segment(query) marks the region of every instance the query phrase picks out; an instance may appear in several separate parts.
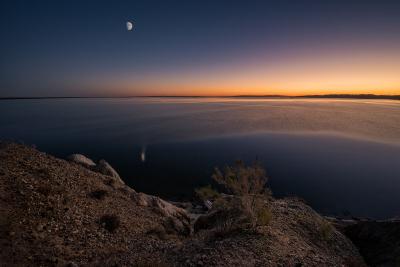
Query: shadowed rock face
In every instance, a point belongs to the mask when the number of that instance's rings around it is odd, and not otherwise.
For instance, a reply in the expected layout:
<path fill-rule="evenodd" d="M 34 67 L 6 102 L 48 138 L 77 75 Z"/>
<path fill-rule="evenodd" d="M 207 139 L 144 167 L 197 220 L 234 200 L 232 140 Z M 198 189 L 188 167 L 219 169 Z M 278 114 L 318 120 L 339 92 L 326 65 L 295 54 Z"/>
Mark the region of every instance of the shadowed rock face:
<path fill-rule="evenodd" d="M 216 237 L 212 226 L 208 229 L 201 229 L 194 234 L 191 230 L 189 216 L 185 210 L 157 197 L 137 192 L 114 178 L 91 170 L 80 165 L 61 160 L 23 145 L 0 143 L 0 262 L 6 266 L 99 266 L 158 266 L 162 265 L 173 266 L 297 266 L 346 266 L 349 262 L 363 265 L 363 261 L 352 243 L 343 235 L 334 229 L 329 234 L 329 239 L 321 235 L 321 228 L 325 220 L 304 203 L 292 199 L 271 200 L 267 204 L 272 213 L 272 221 L 266 226 L 259 227 L 251 232 L 237 232 L 231 235 Z"/>
<path fill-rule="evenodd" d="M 348 226 L 344 227 L 343 231 L 353 242 L 359 249 L 361 254 L 363 255 L 368 265 L 373 266 L 400 266 L 400 221 L 360 221 Z"/>
<path fill-rule="evenodd" d="M 110 176 L 118 180 L 119 182 L 124 184 L 123 180 L 122 180 L 117 172 L 108 162 L 103 159 L 99 161 L 99 162 L 94 169 L 95 170 L 105 175 Z"/>

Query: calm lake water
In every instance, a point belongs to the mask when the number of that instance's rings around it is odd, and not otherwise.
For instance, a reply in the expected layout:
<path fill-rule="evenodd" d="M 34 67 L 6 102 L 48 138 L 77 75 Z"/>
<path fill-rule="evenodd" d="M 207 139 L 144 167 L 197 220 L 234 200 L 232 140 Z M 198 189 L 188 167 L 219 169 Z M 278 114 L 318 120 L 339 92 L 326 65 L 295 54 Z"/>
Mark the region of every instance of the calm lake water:
<path fill-rule="evenodd" d="M 275 196 L 296 195 L 302 197 L 317 210 L 326 214 L 363 216 L 381 218 L 400 216 L 400 124 L 400 102 L 384 100 L 241 99 L 233 98 L 133 98 L 129 99 L 63 99 L 41 100 L 0 100 L 0 138 L 34 144 L 41 150 L 60 157 L 73 153 L 82 153 L 96 160 L 104 158 L 115 167 L 127 183 L 137 190 L 170 198 L 190 197 L 195 187 L 208 183 L 214 167 L 232 163 L 239 158 L 249 163 L 257 159 L 264 165 L 270 178 L 269 184 Z M 141 153 L 145 154 L 146 161 L 142 162 Z"/>

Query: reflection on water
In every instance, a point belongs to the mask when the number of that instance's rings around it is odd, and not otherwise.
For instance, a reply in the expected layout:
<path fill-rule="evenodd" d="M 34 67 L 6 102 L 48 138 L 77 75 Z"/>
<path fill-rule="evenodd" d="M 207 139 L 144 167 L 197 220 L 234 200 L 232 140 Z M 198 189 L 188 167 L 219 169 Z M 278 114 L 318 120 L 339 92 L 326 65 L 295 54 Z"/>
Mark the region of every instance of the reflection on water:
<path fill-rule="evenodd" d="M 140 156 L 141 161 L 144 162 L 146 161 L 146 149 L 144 145 L 142 148 L 142 150 Z"/>
<path fill-rule="evenodd" d="M 400 214 L 396 204 L 400 200 L 396 193 L 400 190 L 400 104 L 396 101 L 368 100 L 247 99 L 225 98 L 204 99 L 188 98 L 140 98 L 134 99 L 25 100 L 0 102 L 0 137 L 36 144 L 38 148 L 61 157 L 71 153 L 83 153 L 95 159 L 104 158 L 119 170 L 126 181 L 136 189 L 169 197 L 174 196 L 189 195 L 194 187 L 207 182 L 214 167 L 229 163 L 239 158 L 249 162 L 258 157 L 264 164 L 271 178 L 270 185 L 276 195 L 298 195 L 306 199 L 314 207 L 326 213 L 337 213 L 350 212 L 356 215 L 386 217 Z"/>

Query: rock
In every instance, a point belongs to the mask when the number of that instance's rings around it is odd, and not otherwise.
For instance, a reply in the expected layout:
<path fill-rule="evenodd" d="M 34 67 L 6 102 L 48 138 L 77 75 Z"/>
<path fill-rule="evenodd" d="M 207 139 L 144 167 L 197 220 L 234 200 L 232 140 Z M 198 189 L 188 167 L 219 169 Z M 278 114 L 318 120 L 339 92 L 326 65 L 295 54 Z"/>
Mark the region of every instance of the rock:
<path fill-rule="evenodd" d="M 349 225 L 345 225 L 342 230 L 349 239 L 359 248 L 361 255 L 363 255 L 366 262 L 369 266 L 398 266 L 400 257 L 400 220 L 395 220 L 377 221 L 371 220 L 369 221 L 360 221 Z"/>
<path fill-rule="evenodd" d="M 44 227 L 44 225 L 42 224 L 38 224 L 36 228 L 38 232 L 39 231 L 43 231 Z"/>
<path fill-rule="evenodd" d="M 121 179 L 119 175 L 113 167 L 107 162 L 103 159 L 102 160 L 101 159 L 96 167 L 96 169 L 97 171 L 103 174 L 114 178 L 123 184 L 124 184 L 123 180 Z"/>
<path fill-rule="evenodd" d="M 148 195 L 147 195 L 143 193 L 134 193 L 132 194 L 132 198 L 136 203 L 137 205 L 145 207 L 149 206 L 149 204 L 148 199 L 149 201 Z"/>
<path fill-rule="evenodd" d="M 187 211 L 192 209 L 193 208 L 193 204 L 190 202 L 182 202 L 168 201 L 172 204 L 176 206 L 184 209 L 187 210 Z"/>
<path fill-rule="evenodd" d="M 204 206 L 209 210 L 213 209 L 212 208 L 212 204 L 214 204 L 209 200 L 205 200 L 204 202 Z"/>
<path fill-rule="evenodd" d="M 162 215 L 167 217 L 168 218 L 168 224 L 174 229 L 176 233 L 184 235 L 189 235 L 191 232 L 190 222 L 190 218 L 185 210 L 181 208 L 175 206 L 157 197 L 152 197 L 153 199 L 153 207 L 157 209 Z"/>
<path fill-rule="evenodd" d="M 189 235 L 190 233 L 190 229 L 187 224 L 183 223 L 184 222 L 174 217 L 167 217 L 167 218 L 163 223 L 164 228 L 167 234 L 172 234 Z"/>
<path fill-rule="evenodd" d="M 145 207 L 150 207 L 166 218 L 165 222 L 164 227 L 170 231 L 167 232 L 175 232 L 175 233 L 187 235 L 191 232 L 190 227 L 190 218 L 185 210 L 170 203 L 158 197 L 147 195 L 143 193 L 133 193 L 131 198 L 135 201 L 137 205 Z"/>
<path fill-rule="evenodd" d="M 198 217 L 194 224 L 194 231 L 197 232 L 204 229 L 211 229 L 215 227 L 215 226 L 221 218 L 221 212 L 218 210 L 214 210 L 216 211 L 212 211 L 204 215 Z"/>
<path fill-rule="evenodd" d="M 167 233 L 163 225 L 159 225 L 159 226 L 153 228 L 149 231 L 146 233 L 149 234 L 154 235 L 161 239 L 162 240 L 166 240 L 167 238 Z"/>
<path fill-rule="evenodd" d="M 68 263 L 64 266 L 69 267 L 78 267 L 78 266 L 74 261 L 73 263 L 72 261 Z"/>
<path fill-rule="evenodd" d="M 168 202 L 163 200 L 159 197 L 151 196 L 152 202 L 152 206 L 157 209 L 163 215 L 167 217 L 169 217 L 188 218 L 187 212 L 183 209 L 176 206 Z"/>
<path fill-rule="evenodd" d="M 85 167 L 90 168 L 96 166 L 96 165 L 92 160 L 81 154 L 72 154 L 66 158 L 68 159 L 68 160 L 75 163 L 79 164 Z"/>

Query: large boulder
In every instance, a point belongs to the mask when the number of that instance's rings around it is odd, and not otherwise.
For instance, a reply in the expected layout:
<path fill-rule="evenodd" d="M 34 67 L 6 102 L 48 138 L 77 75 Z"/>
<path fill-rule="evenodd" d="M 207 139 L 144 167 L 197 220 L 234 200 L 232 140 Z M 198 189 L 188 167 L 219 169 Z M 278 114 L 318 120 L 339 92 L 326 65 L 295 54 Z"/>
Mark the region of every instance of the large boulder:
<path fill-rule="evenodd" d="M 67 157 L 67 159 L 70 161 L 81 165 L 88 168 L 92 168 L 96 166 L 96 164 L 89 158 L 81 154 L 72 154 Z"/>
<path fill-rule="evenodd" d="M 170 203 L 158 197 L 149 195 L 142 193 L 138 193 L 134 192 L 132 195 L 132 198 L 137 205 L 152 208 L 156 212 L 160 214 L 165 217 L 164 227 L 170 230 L 168 232 L 174 231 L 179 234 L 188 235 L 191 231 L 190 222 L 190 218 L 188 214 L 185 210 Z"/>
<path fill-rule="evenodd" d="M 176 206 L 158 197 L 149 195 L 142 193 L 135 193 L 137 192 L 133 193 L 132 198 L 136 203 L 137 205 L 147 207 L 151 207 L 153 208 L 164 216 L 167 217 L 187 217 L 187 212 L 182 208 Z"/>
<path fill-rule="evenodd" d="M 108 162 L 103 159 L 101 160 L 100 160 L 96 167 L 96 171 L 97 171 L 103 174 L 114 178 L 123 184 L 124 184 L 124 182 L 116 171 Z"/>

